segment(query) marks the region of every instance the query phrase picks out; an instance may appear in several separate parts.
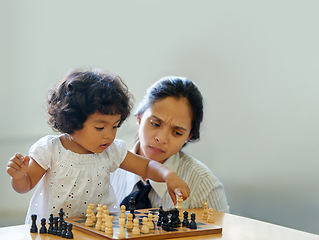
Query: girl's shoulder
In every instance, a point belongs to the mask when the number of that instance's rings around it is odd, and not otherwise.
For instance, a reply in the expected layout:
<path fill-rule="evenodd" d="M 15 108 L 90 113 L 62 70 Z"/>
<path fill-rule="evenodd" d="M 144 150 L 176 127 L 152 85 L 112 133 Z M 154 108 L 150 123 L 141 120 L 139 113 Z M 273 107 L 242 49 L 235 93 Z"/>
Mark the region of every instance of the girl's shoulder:
<path fill-rule="evenodd" d="M 60 140 L 58 135 L 48 135 L 41 138 L 37 141 L 30 147 L 32 148 L 30 149 L 39 147 L 44 148 L 51 148 L 51 147 L 60 143 Z"/>

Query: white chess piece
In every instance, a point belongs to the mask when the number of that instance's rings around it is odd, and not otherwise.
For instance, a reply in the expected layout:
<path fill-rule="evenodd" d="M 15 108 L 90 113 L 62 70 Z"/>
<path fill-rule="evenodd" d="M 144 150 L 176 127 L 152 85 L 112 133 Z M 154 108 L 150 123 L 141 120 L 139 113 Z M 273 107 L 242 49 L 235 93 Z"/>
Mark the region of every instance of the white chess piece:
<path fill-rule="evenodd" d="M 213 208 L 209 208 L 208 212 L 208 216 L 207 221 L 210 223 L 214 223 L 213 212 L 214 212 Z"/>
<path fill-rule="evenodd" d="M 88 207 L 87 210 L 85 225 L 86 226 L 94 226 L 94 223 L 92 219 L 92 211 L 91 207 Z"/>
<path fill-rule="evenodd" d="M 101 230 L 102 222 L 102 214 L 103 216 L 102 211 L 103 209 L 101 204 L 98 204 L 97 211 L 97 216 L 96 214 L 97 221 L 95 227 L 96 230 Z"/>
<path fill-rule="evenodd" d="M 112 219 L 113 221 L 113 216 L 107 215 L 106 217 L 106 221 L 105 226 L 106 224 L 105 233 L 109 234 L 113 234 L 113 224 Z"/>
<path fill-rule="evenodd" d="M 130 231 L 128 232 L 132 231 L 133 227 L 133 214 L 131 213 L 129 213 L 128 216 L 127 222 L 128 221 L 126 226 L 127 230 L 128 231 Z"/>
<path fill-rule="evenodd" d="M 145 234 L 149 233 L 148 218 L 147 217 L 143 217 L 142 222 L 143 220 L 143 225 L 141 229 L 141 231 L 144 235 Z"/>
<path fill-rule="evenodd" d="M 154 229 L 153 214 L 150 212 L 148 215 L 148 225 L 150 230 L 153 230 Z"/>
<path fill-rule="evenodd" d="M 126 222 L 126 216 L 125 212 L 126 210 L 126 206 L 125 205 L 121 205 L 121 213 L 119 217 L 120 218 L 124 218 Z"/>
<path fill-rule="evenodd" d="M 121 218 L 119 220 L 119 226 L 120 226 L 118 234 L 118 238 L 126 238 L 125 227 L 125 220 L 127 219 Z"/>
<path fill-rule="evenodd" d="M 137 217 L 133 220 L 133 225 L 132 234 L 135 235 L 139 235 L 140 234 L 139 221 Z"/>
<path fill-rule="evenodd" d="M 205 201 L 204 206 L 202 217 L 203 220 L 207 220 L 208 214 L 208 203 L 206 202 Z"/>

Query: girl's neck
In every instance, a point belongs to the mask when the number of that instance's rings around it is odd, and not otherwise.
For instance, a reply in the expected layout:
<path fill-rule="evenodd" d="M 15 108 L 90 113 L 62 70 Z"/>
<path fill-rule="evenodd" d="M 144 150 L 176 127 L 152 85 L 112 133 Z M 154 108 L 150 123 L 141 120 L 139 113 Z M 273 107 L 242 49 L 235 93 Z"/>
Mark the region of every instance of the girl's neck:
<path fill-rule="evenodd" d="M 75 142 L 73 140 L 71 135 L 67 134 L 64 134 L 59 137 L 62 144 L 64 148 L 75 153 L 80 154 L 92 154 L 92 153 L 88 151 L 81 146 Z"/>

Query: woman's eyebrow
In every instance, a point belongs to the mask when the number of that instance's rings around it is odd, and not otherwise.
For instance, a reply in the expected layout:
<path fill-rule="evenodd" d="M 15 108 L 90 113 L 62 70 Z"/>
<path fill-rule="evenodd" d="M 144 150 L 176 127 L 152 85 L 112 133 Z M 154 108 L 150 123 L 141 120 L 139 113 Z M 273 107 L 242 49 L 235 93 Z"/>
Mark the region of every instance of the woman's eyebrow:
<path fill-rule="evenodd" d="M 185 131 L 187 131 L 187 129 L 183 127 L 177 125 L 173 125 L 173 128 L 178 129 Z M 154 115 L 150 115 L 158 121 L 163 122 L 163 120 L 156 116 Z"/>

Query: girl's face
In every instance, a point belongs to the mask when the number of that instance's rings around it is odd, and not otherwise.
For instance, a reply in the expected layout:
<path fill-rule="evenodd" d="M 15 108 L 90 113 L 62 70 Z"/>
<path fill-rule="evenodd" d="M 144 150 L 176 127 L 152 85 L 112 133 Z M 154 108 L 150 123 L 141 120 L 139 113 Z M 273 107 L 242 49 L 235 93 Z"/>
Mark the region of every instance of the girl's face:
<path fill-rule="evenodd" d="M 87 119 L 84 123 L 82 129 L 74 131 L 74 133 L 70 134 L 71 138 L 71 142 L 68 143 L 72 145 L 67 146 L 71 151 L 82 154 L 93 153 L 101 153 L 107 148 L 111 145 L 115 138 L 119 124 L 121 119 L 121 115 L 108 115 L 97 112 L 96 113 L 89 115 Z"/>
<path fill-rule="evenodd" d="M 171 156 L 177 153 L 181 149 L 185 142 L 191 138 L 190 132 L 192 127 L 192 112 L 188 100 L 185 98 L 178 99 L 173 97 L 167 97 L 157 101 L 141 115 L 138 115 L 137 119 L 140 126 L 138 132 L 140 143 L 140 148 L 138 154 L 159 162 L 163 163 Z"/>

